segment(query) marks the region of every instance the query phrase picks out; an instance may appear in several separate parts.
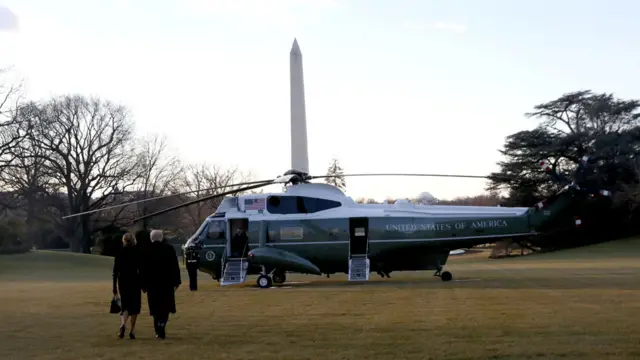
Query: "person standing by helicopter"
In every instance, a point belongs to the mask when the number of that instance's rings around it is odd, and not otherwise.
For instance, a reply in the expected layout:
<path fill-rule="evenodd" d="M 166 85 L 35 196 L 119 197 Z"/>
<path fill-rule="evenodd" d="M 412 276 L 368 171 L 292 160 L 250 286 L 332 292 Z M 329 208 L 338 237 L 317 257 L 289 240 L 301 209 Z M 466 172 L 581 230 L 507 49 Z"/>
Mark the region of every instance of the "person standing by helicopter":
<path fill-rule="evenodd" d="M 195 245 L 185 247 L 185 256 L 186 266 L 189 278 L 189 287 L 191 291 L 197 291 L 198 284 L 197 283 L 197 275 L 199 267 L 200 257 L 200 251 L 202 247 L 197 244 L 193 244 Z"/>

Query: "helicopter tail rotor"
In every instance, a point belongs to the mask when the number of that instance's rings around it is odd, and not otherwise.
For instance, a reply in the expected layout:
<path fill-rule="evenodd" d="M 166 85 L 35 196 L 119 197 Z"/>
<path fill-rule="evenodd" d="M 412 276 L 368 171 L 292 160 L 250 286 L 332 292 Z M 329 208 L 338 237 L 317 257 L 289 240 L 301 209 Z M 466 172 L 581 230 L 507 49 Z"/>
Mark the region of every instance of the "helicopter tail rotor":
<path fill-rule="evenodd" d="M 557 183 L 571 189 L 575 192 L 595 196 L 611 196 L 611 191 L 600 188 L 599 184 L 593 182 L 589 180 L 590 175 L 595 171 L 595 166 L 596 162 L 590 156 L 582 156 L 573 175 L 573 180 L 570 180 L 556 172 L 547 160 L 540 161 L 539 164 L 548 175 Z"/>
<path fill-rule="evenodd" d="M 536 210 L 540 211 L 547 208 L 565 193 L 570 192 L 573 197 L 583 195 L 581 196 L 608 198 L 612 196 L 611 190 L 603 189 L 589 181 L 589 177 L 595 170 L 596 161 L 588 156 L 584 156 L 580 160 L 574 173 L 572 181 L 557 173 L 547 160 L 543 160 L 538 163 L 546 173 L 557 183 L 564 186 L 560 191 L 549 198 L 543 200 L 535 205 Z M 576 228 L 581 228 L 584 224 L 580 216 L 574 214 L 574 224 Z"/>

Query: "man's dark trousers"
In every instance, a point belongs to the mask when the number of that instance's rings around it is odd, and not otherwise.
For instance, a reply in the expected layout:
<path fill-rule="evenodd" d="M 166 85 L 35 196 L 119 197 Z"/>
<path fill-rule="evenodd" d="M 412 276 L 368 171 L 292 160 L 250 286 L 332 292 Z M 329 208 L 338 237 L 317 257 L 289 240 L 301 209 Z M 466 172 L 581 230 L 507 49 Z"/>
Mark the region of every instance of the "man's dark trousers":
<path fill-rule="evenodd" d="M 197 282 L 198 264 L 195 262 L 187 262 L 187 268 L 189 279 L 189 286 L 191 291 L 197 291 Z"/>

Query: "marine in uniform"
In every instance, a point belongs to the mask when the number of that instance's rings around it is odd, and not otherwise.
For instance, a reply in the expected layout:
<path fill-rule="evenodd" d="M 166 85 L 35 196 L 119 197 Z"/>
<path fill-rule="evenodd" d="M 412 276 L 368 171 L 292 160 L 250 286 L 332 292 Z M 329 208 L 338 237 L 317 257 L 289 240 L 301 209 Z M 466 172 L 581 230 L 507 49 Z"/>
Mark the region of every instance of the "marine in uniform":
<path fill-rule="evenodd" d="M 199 266 L 200 256 L 200 246 L 190 247 L 192 246 L 185 248 L 185 252 L 186 264 L 187 269 L 189 278 L 189 286 L 191 291 L 197 291 L 197 275 Z"/>

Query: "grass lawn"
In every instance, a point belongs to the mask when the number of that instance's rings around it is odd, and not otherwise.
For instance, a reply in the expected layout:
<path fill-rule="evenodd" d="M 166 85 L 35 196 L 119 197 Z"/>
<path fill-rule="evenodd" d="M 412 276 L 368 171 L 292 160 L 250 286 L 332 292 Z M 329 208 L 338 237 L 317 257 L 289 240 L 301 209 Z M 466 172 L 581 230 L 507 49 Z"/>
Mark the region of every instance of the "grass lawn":
<path fill-rule="evenodd" d="M 369 283 L 348 283 L 345 275 L 330 278 L 289 275 L 289 282 L 302 282 L 265 290 L 253 288 L 255 277 L 251 277 L 246 285 L 225 288 L 201 273 L 199 292 L 188 292 L 186 273 L 177 294 L 178 313 L 169 320 L 166 341 L 155 340 L 145 302 L 137 331 L 138 340 L 116 339 L 119 317 L 108 313 L 111 285 L 111 259 L 97 256 L 49 252 L 0 256 L 0 359 L 133 359 L 137 358 L 184 359 L 525 359 L 533 358 L 598 359 L 639 359 L 640 352 L 640 240 L 627 240 L 556 253 L 495 260 L 487 259 L 488 253 L 451 257 L 446 269 L 453 273 L 455 281 L 443 283 L 430 272 L 392 273 L 392 279 L 382 279 L 373 273 Z"/>

